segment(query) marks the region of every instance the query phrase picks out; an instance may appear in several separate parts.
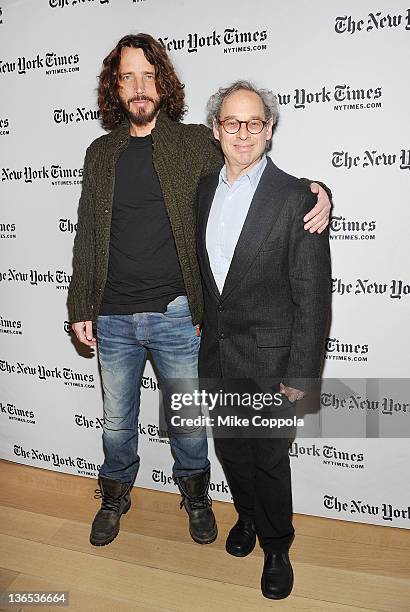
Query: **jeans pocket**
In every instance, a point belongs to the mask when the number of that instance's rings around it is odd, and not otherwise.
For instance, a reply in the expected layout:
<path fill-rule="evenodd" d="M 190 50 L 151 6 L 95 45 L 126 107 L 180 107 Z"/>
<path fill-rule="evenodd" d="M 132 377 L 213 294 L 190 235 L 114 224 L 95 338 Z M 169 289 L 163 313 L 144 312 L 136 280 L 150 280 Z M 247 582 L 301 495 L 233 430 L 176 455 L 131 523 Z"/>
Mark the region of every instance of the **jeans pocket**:
<path fill-rule="evenodd" d="M 191 313 L 189 308 L 188 301 L 186 296 L 179 296 L 168 304 L 164 316 L 171 319 L 191 319 Z"/>

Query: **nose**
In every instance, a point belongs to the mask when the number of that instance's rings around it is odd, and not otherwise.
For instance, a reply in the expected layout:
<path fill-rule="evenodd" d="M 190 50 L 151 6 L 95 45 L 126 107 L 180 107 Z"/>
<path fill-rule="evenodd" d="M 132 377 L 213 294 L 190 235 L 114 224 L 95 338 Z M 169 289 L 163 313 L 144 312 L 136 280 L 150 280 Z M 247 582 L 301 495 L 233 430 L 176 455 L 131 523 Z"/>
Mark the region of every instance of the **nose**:
<path fill-rule="evenodd" d="M 241 125 L 238 133 L 239 137 L 241 140 L 245 140 L 249 137 L 249 133 L 247 129 L 246 123 L 241 123 Z"/>
<path fill-rule="evenodd" d="M 136 93 L 144 93 L 145 91 L 145 84 L 144 79 L 140 76 L 136 76 L 135 81 L 135 89 Z"/>

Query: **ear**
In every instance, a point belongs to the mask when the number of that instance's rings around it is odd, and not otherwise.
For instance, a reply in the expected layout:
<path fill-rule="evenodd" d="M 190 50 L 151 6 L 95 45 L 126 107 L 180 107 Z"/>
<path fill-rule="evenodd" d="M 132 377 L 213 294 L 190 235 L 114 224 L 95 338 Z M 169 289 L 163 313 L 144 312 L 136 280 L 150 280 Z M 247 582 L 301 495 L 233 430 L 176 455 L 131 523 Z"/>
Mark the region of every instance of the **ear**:
<path fill-rule="evenodd" d="M 213 119 L 212 124 L 212 126 L 213 134 L 216 140 L 220 141 L 219 133 L 219 129 L 217 123 L 215 119 Z"/>
<path fill-rule="evenodd" d="M 270 118 L 266 126 L 266 139 L 267 141 L 271 140 L 273 131 L 273 120 L 274 119 Z"/>

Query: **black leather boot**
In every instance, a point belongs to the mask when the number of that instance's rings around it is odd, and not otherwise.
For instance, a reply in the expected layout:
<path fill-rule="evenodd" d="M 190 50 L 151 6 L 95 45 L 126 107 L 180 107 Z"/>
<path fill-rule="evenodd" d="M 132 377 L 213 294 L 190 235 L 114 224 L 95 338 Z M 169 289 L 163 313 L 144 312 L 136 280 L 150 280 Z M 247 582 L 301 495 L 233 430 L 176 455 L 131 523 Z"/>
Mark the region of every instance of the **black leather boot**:
<path fill-rule="evenodd" d="M 202 544 L 208 544 L 214 541 L 217 536 L 217 527 L 214 515 L 211 506 L 211 500 L 208 494 L 209 483 L 210 479 L 210 471 L 196 474 L 192 476 L 175 478 L 177 484 L 182 495 L 181 508 L 184 506 L 189 516 L 189 529 L 192 539 L 196 542 Z"/>
<path fill-rule="evenodd" d="M 265 552 L 265 558 L 263 572 L 261 580 L 261 586 L 262 594 L 267 598 L 276 600 L 286 598 L 291 593 L 293 586 L 293 570 L 289 558 L 288 552 L 272 554 Z"/>
<path fill-rule="evenodd" d="M 92 545 L 99 546 L 106 545 L 113 541 L 119 532 L 120 526 L 120 517 L 128 511 L 131 505 L 130 490 L 132 483 L 125 483 L 104 477 L 99 478 L 100 489 L 95 490 L 95 499 L 102 498 L 102 504 L 94 519 L 90 536 L 90 541 Z"/>
<path fill-rule="evenodd" d="M 226 551 L 230 554 L 237 557 L 245 557 L 254 549 L 256 542 L 256 532 L 254 523 L 251 521 L 247 521 L 239 519 L 230 531 L 226 541 Z"/>

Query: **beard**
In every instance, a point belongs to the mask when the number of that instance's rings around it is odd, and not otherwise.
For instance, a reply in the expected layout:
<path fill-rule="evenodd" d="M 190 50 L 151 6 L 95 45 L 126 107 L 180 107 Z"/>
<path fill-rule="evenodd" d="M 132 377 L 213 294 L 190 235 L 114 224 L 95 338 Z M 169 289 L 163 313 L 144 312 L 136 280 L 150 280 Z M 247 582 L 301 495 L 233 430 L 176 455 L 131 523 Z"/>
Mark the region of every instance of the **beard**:
<path fill-rule="evenodd" d="M 143 126 L 147 125 L 153 121 L 157 114 L 159 110 L 162 102 L 158 99 L 156 101 L 148 96 L 144 95 L 136 95 L 126 101 L 121 99 L 121 104 L 126 115 L 129 121 L 133 124 L 137 126 Z M 145 100 L 152 103 L 152 110 L 147 112 L 142 108 L 138 109 L 134 112 L 130 110 L 131 102 Z"/>

